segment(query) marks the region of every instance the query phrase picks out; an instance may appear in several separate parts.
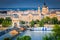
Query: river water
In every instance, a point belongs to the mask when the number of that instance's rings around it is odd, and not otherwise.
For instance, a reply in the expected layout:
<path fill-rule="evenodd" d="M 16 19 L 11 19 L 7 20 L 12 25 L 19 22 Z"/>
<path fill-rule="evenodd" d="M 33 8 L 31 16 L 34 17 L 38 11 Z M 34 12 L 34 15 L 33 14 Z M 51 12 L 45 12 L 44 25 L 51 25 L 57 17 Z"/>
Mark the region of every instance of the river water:
<path fill-rule="evenodd" d="M 53 32 L 51 31 L 32 31 L 28 30 L 18 35 L 19 36 L 31 36 L 31 40 L 43 40 L 43 38 L 45 35 L 49 35 L 49 34 Z M 12 36 L 8 33 L 0 37 L 1 40 L 2 40 L 6 37 L 7 37 L 11 36 L 10 37 Z M 16 40 L 17 36 L 14 38 L 12 39 L 15 40 Z"/>
<path fill-rule="evenodd" d="M 27 35 L 31 36 L 32 40 L 43 40 L 43 37 L 46 35 L 48 35 L 53 32 L 49 31 L 26 31 L 26 32 L 23 36 Z"/>
<path fill-rule="evenodd" d="M 30 36 L 31 38 L 31 40 L 43 40 L 43 38 L 45 35 L 49 35 L 49 34 L 53 32 L 51 31 L 34 31 L 26 30 L 28 31 L 24 32 L 22 36 L 26 36 Z M 13 39 L 14 40 L 16 40 L 17 37 Z M 22 34 L 18 35 L 19 36 L 21 36 L 21 35 Z"/>

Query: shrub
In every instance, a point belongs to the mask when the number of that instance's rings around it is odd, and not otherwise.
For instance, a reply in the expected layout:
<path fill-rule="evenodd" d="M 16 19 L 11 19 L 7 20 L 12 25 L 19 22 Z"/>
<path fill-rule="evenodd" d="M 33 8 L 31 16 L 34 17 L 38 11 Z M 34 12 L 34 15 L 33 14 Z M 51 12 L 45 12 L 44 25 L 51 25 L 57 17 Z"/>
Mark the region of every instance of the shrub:
<path fill-rule="evenodd" d="M 31 37 L 29 36 L 25 36 L 21 37 L 17 37 L 17 40 L 31 40 Z"/>
<path fill-rule="evenodd" d="M 11 40 L 11 39 L 7 37 L 8 38 L 4 38 L 4 40 Z"/>

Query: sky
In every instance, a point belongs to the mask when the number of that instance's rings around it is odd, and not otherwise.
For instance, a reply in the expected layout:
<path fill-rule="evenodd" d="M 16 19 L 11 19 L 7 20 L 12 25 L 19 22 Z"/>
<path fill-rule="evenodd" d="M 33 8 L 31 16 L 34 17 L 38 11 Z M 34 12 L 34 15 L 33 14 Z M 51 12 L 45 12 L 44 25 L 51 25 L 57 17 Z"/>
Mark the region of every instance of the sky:
<path fill-rule="evenodd" d="M 41 8 L 43 6 L 44 0 L 0 0 L 0 8 L 37 8 L 38 6 L 39 4 Z M 49 8 L 60 8 L 60 0 L 45 0 L 46 4 Z"/>

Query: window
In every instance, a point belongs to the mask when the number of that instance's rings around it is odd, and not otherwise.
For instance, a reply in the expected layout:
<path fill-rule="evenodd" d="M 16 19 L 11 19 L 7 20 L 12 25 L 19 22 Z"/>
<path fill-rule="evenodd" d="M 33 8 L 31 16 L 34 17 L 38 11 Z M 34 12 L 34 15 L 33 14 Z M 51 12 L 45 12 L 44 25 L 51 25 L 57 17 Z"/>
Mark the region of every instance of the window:
<path fill-rule="evenodd" d="M 19 18 L 19 15 L 15 14 L 13 14 L 14 19 L 15 18 Z"/>

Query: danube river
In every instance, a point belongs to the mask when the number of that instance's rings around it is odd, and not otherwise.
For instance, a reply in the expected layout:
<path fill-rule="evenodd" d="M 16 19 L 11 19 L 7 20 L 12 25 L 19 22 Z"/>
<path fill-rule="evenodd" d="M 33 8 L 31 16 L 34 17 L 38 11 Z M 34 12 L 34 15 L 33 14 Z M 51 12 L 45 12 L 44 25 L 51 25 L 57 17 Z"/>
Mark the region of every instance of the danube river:
<path fill-rule="evenodd" d="M 24 36 L 28 35 L 26 36 L 31 36 L 31 40 L 43 40 L 43 37 L 46 35 L 48 35 L 53 32 L 49 31 L 33 31 L 27 30 L 27 31 L 22 34 L 24 35 L 21 34 L 17 36 L 22 36 L 20 35 Z M 17 37 L 16 37 L 12 40 L 16 40 Z"/>
<path fill-rule="evenodd" d="M 20 37 L 23 36 L 28 35 L 26 36 L 31 36 L 31 40 L 43 40 L 43 37 L 46 35 L 50 36 L 48 35 L 53 32 L 51 31 L 32 31 L 28 30 L 26 31 L 21 33 L 17 36 L 12 38 L 14 39 L 11 40 L 16 40 L 16 39 L 19 35 Z M 9 34 L 11 33 L 6 33 L 6 34 L 1 36 L 0 39 L 2 40 L 7 37 L 10 37 L 8 38 L 13 37 Z"/>

